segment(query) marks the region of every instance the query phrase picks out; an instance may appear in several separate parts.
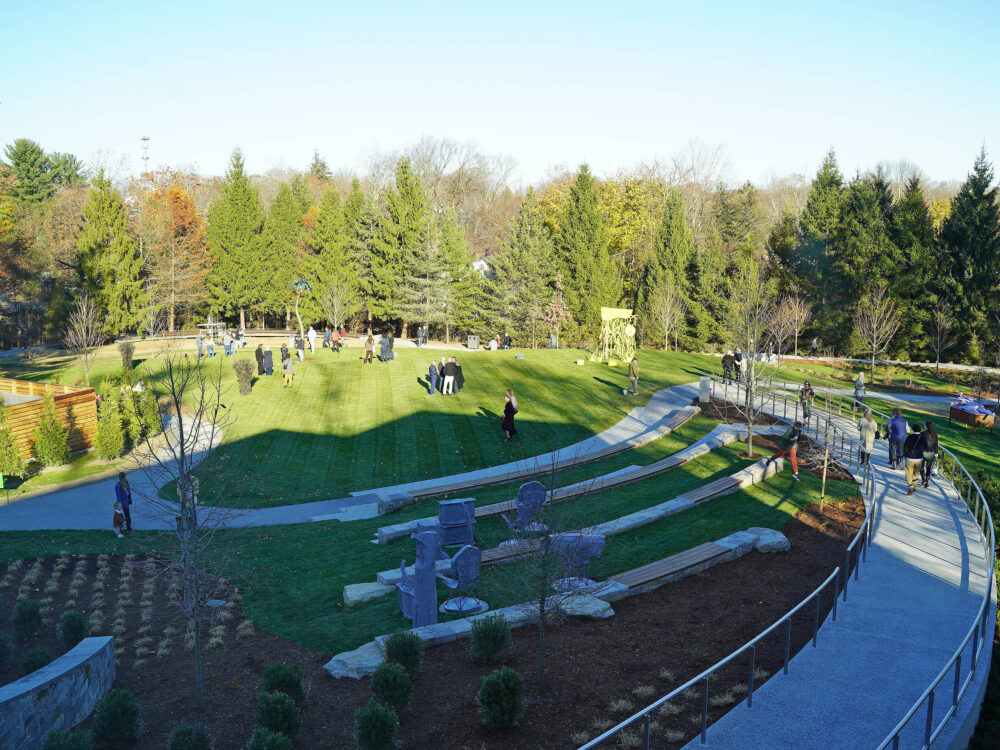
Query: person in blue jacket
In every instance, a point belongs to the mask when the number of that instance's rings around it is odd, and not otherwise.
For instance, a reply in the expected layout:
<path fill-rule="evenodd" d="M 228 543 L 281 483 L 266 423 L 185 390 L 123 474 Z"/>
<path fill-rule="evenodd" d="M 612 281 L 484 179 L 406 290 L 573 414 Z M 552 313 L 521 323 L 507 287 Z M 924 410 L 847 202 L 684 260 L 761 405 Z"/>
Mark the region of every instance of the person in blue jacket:
<path fill-rule="evenodd" d="M 132 532 L 132 524 L 130 512 L 132 504 L 132 499 L 131 490 L 125 473 L 120 471 L 118 481 L 115 486 L 116 501 L 120 504 L 125 520 L 125 528 L 126 532 Z"/>
<path fill-rule="evenodd" d="M 434 395 L 439 377 L 438 371 L 434 361 L 432 360 L 430 364 L 428 373 L 429 379 L 429 395 Z"/>

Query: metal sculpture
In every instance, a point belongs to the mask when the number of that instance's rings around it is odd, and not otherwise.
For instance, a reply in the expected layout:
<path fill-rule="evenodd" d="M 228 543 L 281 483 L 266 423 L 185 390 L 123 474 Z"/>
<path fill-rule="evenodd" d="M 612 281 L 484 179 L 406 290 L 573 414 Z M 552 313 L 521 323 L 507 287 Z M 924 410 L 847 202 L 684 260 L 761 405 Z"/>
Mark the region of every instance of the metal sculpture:
<path fill-rule="evenodd" d="M 559 554 L 563 561 L 563 565 L 567 575 L 553 584 L 554 589 L 563 592 L 575 591 L 593 586 L 594 582 L 587 577 L 587 570 L 591 558 L 601 556 L 605 543 L 605 537 L 601 534 L 570 532 L 551 537 L 551 548 Z"/>
<path fill-rule="evenodd" d="M 438 517 L 442 546 L 469 545 L 474 543 L 475 513 L 475 498 L 470 498 L 440 501 Z"/>
<path fill-rule="evenodd" d="M 620 360 L 627 361 L 631 360 L 636 350 L 635 336 L 636 330 L 635 324 L 636 320 L 631 309 L 601 307 L 602 324 L 601 331 L 601 347 L 591 355 L 591 360 L 599 362 L 615 358 Z"/>
<path fill-rule="evenodd" d="M 412 535 L 416 543 L 416 560 L 412 577 L 407 571 L 405 561 L 401 561 L 401 580 L 397 585 L 400 607 L 403 615 L 412 621 L 414 628 L 437 623 L 436 561 L 442 557 L 447 558 L 441 551 L 439 536 L 436 530 L 418 532 Z"/>
<path fill-rule="evenodd" d="M 472 595 L 478 584 L 482 553 L 477 547 L 466 545 L 452 558 L 448 576 L 438 573 L 437 577 L 450 589 L 454 592 L 439 609 L 443 613 L 465 615 L 474 614 L 486 611 L 489 605 Z"/>

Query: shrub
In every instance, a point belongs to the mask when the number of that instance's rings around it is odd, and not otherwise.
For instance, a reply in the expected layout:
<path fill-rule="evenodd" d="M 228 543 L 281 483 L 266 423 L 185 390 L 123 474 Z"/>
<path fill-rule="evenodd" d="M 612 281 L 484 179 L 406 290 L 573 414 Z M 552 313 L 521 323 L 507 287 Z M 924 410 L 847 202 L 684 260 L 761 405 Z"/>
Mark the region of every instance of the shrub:
<path fill-rule="evenodd" d="M 512 641 L 511 630 L 503 614 L 496 613 L 475 621 L 472 626 L 471 652 L 474 659 L 489 661 L 499 661 L 503 659 Z"/>
<path fill-rule="evenodd" d="M 386 641 L 385 648 L 385 660 L 402 665 L 412 678 L 420 671 L 422 658 L 421 642 L 419 637 L 411 632 L 404 631 L 392 634 Z"/>
<path fill-rule="evenodd" d="M 259 726 L 274 732 L 280 733 L 290 738 L 294 737 L 300 729 L 300 722 L 298 710 L 292 698 L 285 694 L 277 691 L 259 693 L 256 711 L 257 722 Z"/>
<path fill-rule="evenodd" d="M 232 365 L 237 377 L 239 388 L 240 395 L 251 395 L 254 365 L 251 360 L 245 358 L 235 359 Z"/>
<path fill-rule="evenodd" d="M 60 640 L 67 649 L 71 649 L 81 641 L 86 635 L 88 629 L 86 618 L 82 613 L 75 611 L 67 611 L 61 616 L 58 627 Z"/>
<path fill-rule="evenodd" d="M 49 651 L 43 647 L 39 646 L 29 650 L 22 658 L 20 664 L 22 675 L 27 675 L 47 665 L 52 662 L 52 657 Z"/>
<path fill-rule="evenodd" d="M 35 634 L 42 625 L 39 602 L 32 600 L 19 601 L 15 606 L 13 619 L 14 628 L 16 637 L 22 641 L 27 640 Z"/>
<path fill-rule="evenodd" d="M 154 436 L 158 434 L 162 431 L 162 419 L 157 401 L 155 396 L 149 388 L 136 395 L 136 407 L 139 419 L 145 436 Z"/>
<path fill-rule="evenodd" d="M 260 692 L 267 692 L 277 691 L 291 697 L 296 704 L 300 706 L 304 698 L 304 692 L 302 684 L 302 669 L 300 665 L 280 663 L 275 662 L 268 665 L 265 669 L 260 682 Z"/>
<path fill-rule="evenodd" d="M 20 454 L 14 438 L 13 432 L 8 422 L 8 410 L 2 399 L 0 399 L 0 474 L 6 476 L 24 476 L 27 469 L 27 464 Z"/>
<path fill-rule="evenodd" d="M 141 726 L 139 705 L 134 695 L 126 690 L 113 690 L 98 703 L 92 730 L 94 742 L 99 746 L 108 745 L 112 747 L 132 742 L 137 738 Z"/>
<path fill-rule="evenodd" d="M 371 700 L 364 706 L 358 709 L 355 715 L 355 739 L 359 750 L 394 750 L 397 746 L 395 735 L 398 725 L 398 718 L 392 708 Z"/>
<path fill-rule="evenodd" d="M 257 728 L 253 733 L 250 740 L 244 750 L 292 750 L 292 745 L 290 740 L 282 734 L 273 732 L 263 728 Z"/>
<path fill-rule="evenodd" d="M 6 632 L 0 631 L 0 668 L 2 668 L 9 663 L 13 656 L 13 643 L 11 638 Z"/>
<path fill-rule="evenodd" d="M 201 724 L 177 725 L 172 731 L 168 741 L 168 750 L 212 750 L 212 742 L 207 728 Z"/>
<path fill-rule="evenodd" d="M 410 703 L 413 687 L 408 673 L 402 665 L 392 662 L 383 662 L 376 670 L 372 678 L 371 687 L 373 698 L 380 703 L 390 706 L 399 714 Z"/>
<path fill-rule="evenodd" d="M 134 352 L 135 350 L 135 346 L 133 342 L 125 341 L 120 341 L 117 346 L 121 357 L 123 370 L 127 372 L 132 370 Z"/>
<path fill-rule="evenodd" d="M 125 448 L 122 419 L 118 404 L 112 396 L 104 396 L 99 407 L 99 411 L 95 444 L 95 451 L 100 458 L 110 460 L 121 456 Z"/>
<path fill-rule="evenodd" d="M 52 730 L 47 735 L 41 750 L 90 750 L 91 744 L 89 736 L 81 730 L 71 731 Z"/>
<path fill-rule="evenodd" d="M 499 728 L 513 727 L 517 725 L 524 708 L 524 679 L 514 670 L 504 667 L 483 677 L 478 696 L 478 702 L 483 720 Z"/>
<path fill-rule="evenodd" d="M 54 398 L 50 395 L 45 395 L 43 402 L 43 414 L 38 426 L 34 431 L 34 441 L 33 450 L 35 458 L 44 466 L 54 466 L 64 464 L 68 461 L 69 453 L 67 433 L 65 428 L 56 416 Z"/>

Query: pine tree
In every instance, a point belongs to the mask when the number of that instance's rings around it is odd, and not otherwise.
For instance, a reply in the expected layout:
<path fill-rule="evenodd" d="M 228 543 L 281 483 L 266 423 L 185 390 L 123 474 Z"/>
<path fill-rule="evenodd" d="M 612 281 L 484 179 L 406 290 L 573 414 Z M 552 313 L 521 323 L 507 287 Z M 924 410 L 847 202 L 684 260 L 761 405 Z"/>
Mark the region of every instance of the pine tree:
<path fill-rule="evenodd" d="M 50 174 L 53 185 L 65 188 L 72 188 L 84 186 L 86 179 L 84 173 L 83 165 L 74 154 L 54 152 L 48 155 L 50 166 Z"/>
<path fill-rule="evenodd" d="M 645 263 L 639 288 L 637 310 L 642 330 L 653 331 L 657 328 L 651 302 L 657 295 L 669 290 L 678 295 L 686 304 L 690 299 L 689 268 L 695 253 L 695 244 L 693 234 L 686 220 L 682 196 L 678 190 L 671 190 L 667 195 L 661 220 L 654 239 L 653 247 Z"/>
<path fill-rule="evenodd" d="M 833 235 L 840 222 L 840 207 L 843 194 L 843 180 L 836 161 L 835 153 L 832 149 L 827 154 L 811 185 L 806 205 L 801 218 L 801 223 L 804 234 L 811 238 L 826 239 Z"/>
<path fill-rule="evenodd" d="M 299 205 L 301 214 L 305 215 L 313 204 L 313 200 L 305 179 L 301 174 L 296 174 L 289 185 L 292 193 Z"/>
<path fill-rule="evenodd" d="M 317 286 L 316 297 L 327 321 L 335 326 L 345 323 L 358 309 L 361 299 L 360 284 L 358 264 L 353 256 L 345 209 L 337 189 L 331 186 L 324 191 L 315 220 L 311 243 L 315 254 Z"/>
<path fill-rule="evenodd" d="M 4 153 L 12 169 L 18 180 L 12 191 L 17 200 L 27 202 L 40 202 L 51 196 L 54 191 L 51 161 L 39 144 L 32 140 L 24 138 L 20 138 L 5 147 Z"/>
<path fill-rule="evenodd" d="M 347 251 L 357 272 L 360 304 L 367 316 L 367 332 L 371 332 L 373 301 L 373 276 L 372 272 L 373 247 L 380 230 L 380 215 L 374 203 L 362 191 L 359 180 L 356 178 L 352 180 L 351 190 L 344 202 L 344 224 L 347 237 Z"/>
<path fill-rule="evenodd" d="M 9 409 L 0 397 L 0 474 L 4 477 L 18 476 L 23 477 L 26 472 L 27 465 L 17 446 L 9 420 Z"/>
<path fill-rule="evenodd" d="M 331 176 L 330 170 L 326 162 L 320 155 L 318 150 L 314 150 L 312 161 L 309 170 L 309 175 L 318 180 L 328 180 Z"/>
<path fill-rule="evenodd" d="M 608 251 L 608 234 L 598 203 L 598 194 L 594 179 L 587 165 L 582 165 L 571 188 L 557 243 L 562 263 L 567 271 L 566 301 L 573 316 L 582 326 L 594 328 L 600 323 L 600 307 L 617 305 L 621 294 L 621 280 Z"/>
<path fill-rule="evenodd" d="M 283 182 L 270 206 L 261 237 L 261 264 L 266 282 L 261 289 L 258 302 L 264 311 L 275 312 L 288 309 L 292 295 L 289 287 L 296 278 L 311 275 L 314 270 L 300 252 L 300 245 L 303 235 L 303 211 L 301 202 L 294 194 L 289 184 Z"/>
<path fill-rule="evenodd" d="M 447 320 L 445 306 L 446 290 L 448 282 L 446 265 L 442 256 L 441 241 L 441 231 L 436 227 L 430 227 L 424 235 L 424 243 L 412 251 L 403 278 L 403 288 L 398 298 L 398 314 L 411 321 L 433 325 L 445 324 Z"/>
<path fill-rule="evenodd" d="M 209 210 L 207 239 L 213 258 L 213 266 L 208 281 L 212 310 L 222 314 L 239 313 L 241 327 L 246 328 L 246 308 L 262 301 L 260 286 L 264 268 L 260 262 L 260 233 L 264 223 L 264 213 L 259 194 L 244 171 L 244 159 L 239 149 L 235 149 L 220 192 Z"/>
<path fill-rule="evenodd" d="M 104 175 L 103 169 L 95 178 L 83 210 L 83 227 L 77 239 L 78 262 L 83 284 L 103 314 L 108 332 L 114 335 L 127 330 L 135 330 L 141 325 L 145 294 L 141 277 L 142 261 L 138 254 L 136 244 L 128 231 L 127 220 L 121 196 Z"/>
<path fill-rule="evenodd" d="M 395 188 L 388 191 L 386 210 L 373 243 L 371 257 L 372 292 L 369 301 L 369 312 L 385 321 L 399 317 L 402 313 L 401 285 L 406 272 L 412 268 L 416 254 L 424 251 L 430 226 L 429 219 L 430 207 L 419 176 L 413 171 L 409 157 L 399 160 L 396 171 Z M 406 323 L 404 319 L 402 335 L 406 337 Z"/>
<path fill-rule="evenodd" d="M 66 430 L 56 415 L 53 395 L 46 395 L 43 400 L 43 413 L 38 426 L 34 432 L 34 439 L 33 452 L 36 459 L 45 467 L 60 465 L 68 462 L 69 458 L 68 440 Z"/>
<path fill-rule="evenodd" d="M 445 342 L 450 344 L 451 324 L 461 327 L 467 326 L 473 313 L 473 258 L 454 208 L 448 207 L 445 212 L 440 231 L 440 252 L 444 273 L 445 285 L 443 289 L 443 300 L 445 335 Z"/>
<path fill-rule="evenodd" d="M 892 241 L 899 250 L 901 266 L 897 271 L 895 295 L 900 301 L 900 328 L 898 340 L 910 346 L 902 353 L 913 359 L 919 345 L 925 341 L 929 343 L 934 311 L 939 308 L 950 315 L 954 309 L 946 303 L 943 294 L 944 287 L 938 281 L 940 274 L 936 268 L 937 264 L 933 246 L 934 240 L 933 221 L 918 178 L 913 176 L 906 184 L 903 194 L 892 209 L 892 222 L 889 228 Z"/>

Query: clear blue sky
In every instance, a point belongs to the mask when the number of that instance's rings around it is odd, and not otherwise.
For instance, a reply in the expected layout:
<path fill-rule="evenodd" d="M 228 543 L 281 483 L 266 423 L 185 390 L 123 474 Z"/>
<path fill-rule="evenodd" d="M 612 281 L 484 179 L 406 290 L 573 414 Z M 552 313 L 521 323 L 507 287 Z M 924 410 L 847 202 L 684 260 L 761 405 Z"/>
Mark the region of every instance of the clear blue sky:
<path fill-rule="evenodd" d="M 223 2 L 11 2 L 4 7 L 0 49 L 0 143 L 30 136 L 48 150 L 70 151 L 84 159 L 98 149 L 127 154 L 138 169 L 141 135 L 150 135 L 152 164 L 194 164 L 204 174 L 221 174 L 233 146 L 239 143 L 253 172 L 276 166 L 304 168 L 317 147 L 332 167 L 361 168 L 372 149 L 396 150 L 425 134 L 476 141 L 485 152 L 509 153 L 518 160 L 520 181 L 537 181 L 551 164 L 589 162 L 599 175 L 677 151 L 692 139 L 726 147 L 736 180 L 763 178 L 768 171 L 813 173 L 827 147 L 835 147 L 846 174 L 883 160 L 910 159 L 934 179 L 963 179 L 982 143 L 1000 160 L 1000 2 L 847 1 L 577 2 L 306 2 L 302 0 Z"/>

